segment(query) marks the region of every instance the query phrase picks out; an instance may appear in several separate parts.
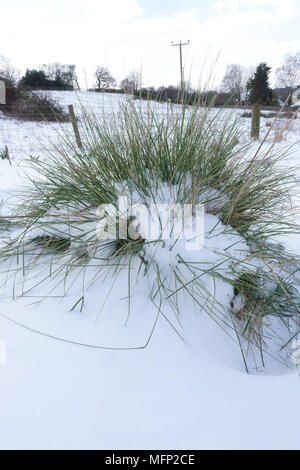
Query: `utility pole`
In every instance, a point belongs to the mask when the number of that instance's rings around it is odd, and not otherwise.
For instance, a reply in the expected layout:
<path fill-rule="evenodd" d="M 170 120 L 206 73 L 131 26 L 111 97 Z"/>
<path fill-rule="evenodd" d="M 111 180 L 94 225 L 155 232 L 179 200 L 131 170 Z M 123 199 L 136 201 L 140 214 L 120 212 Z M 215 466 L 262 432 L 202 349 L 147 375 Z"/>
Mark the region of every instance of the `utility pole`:
<path fill-rule="evenodd" d="M 182 47 L 190 44 L 190 43 L 189 39 L 188 42 L 184 43 L 180 40 L 180 42 L 176 44 L 175 45 L 172 41 L 171 45 L 174 47 L 178 47 L 179 45 L 180 57 L 180 73 L 181 87 L 181 91 L 182 99 L 183 101 L 184 91 L 184 73 L 182 55 Z"/>

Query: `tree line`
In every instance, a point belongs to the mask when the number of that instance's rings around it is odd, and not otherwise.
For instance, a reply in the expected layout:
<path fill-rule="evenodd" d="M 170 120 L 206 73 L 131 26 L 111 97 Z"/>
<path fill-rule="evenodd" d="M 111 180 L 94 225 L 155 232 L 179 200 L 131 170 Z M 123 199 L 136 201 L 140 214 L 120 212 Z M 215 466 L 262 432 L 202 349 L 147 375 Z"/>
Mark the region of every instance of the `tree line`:
<path fill-rule="evenodd" d="M 257 103 L 265 105 L 274 104 L 280 99 L 282 102 L 288 100 L 288 105 L 292 105 L 292 94 L 300 85 L 300 51 L 294 54 L 287 54 L 284 59 L 282 65 L 276 69 L 275 74 L 277 87 L 274 91 L 270 86 L 269 79 L 271 68 L 264 62 L 260 64 L 255 68 L 246 68 L 238 64 L 232 64 L 228 65 L 221 84 L 221 90 L 231 94 L 237 102 L 247 101 L 251 104 Z"/>
<path fill-rule="evenodd" d="M 300 85 L 300 52 L 293 54 L 287 54 L 281 66 L 276 69 L 277 89 L 273 90 L 270 85 L 269 80 L 271 68 L 267 63 L 263 62 L 256 67 L 246 68 L 239 64 L 232 64 L 228 65 L 219 90 L 205 91 L 205 99 L 214 99 L 216 104 L 257 103 L 264 105 L 279 105 L 278 99 L 285 101 L 288 96 Z M 133 69 L 119 84 L 117 89 L 117 82 L 108 68 L 99 65 L 96 69 L 94 75 L 94 85 L 90 90 L 101 92 L 121 92 L 164 101 L 168 100 L 176 102 L 182 99 L 182 91 L 179 86 L 171 86 L 155 88 L 149 87 L 143 87 L 141 74 Z M 50 64 L 43 64 L 36 69 L 27 69 L 25 75 L 19 79 L 19 86 L 31 90 L 80 90 L 79 82 L 76 71 L 76 66 L 72 64 L 62 64 L 58 62 Z M 184 83 L 184 99 L 189 102 L 199 97 L 199 91 L 193 90 L 189 83 Z M 16 71 L 6 63 L 6 69 L 16 77 Z M 290 96 L 288 105 L 293 104 Z"/>
<path fill-rule="evenodd" d="M 33 69 L 31 70 L 27 69 L 25 74 L 20 81 L 20 85 L 30 89 L 49 90 L 49 89 L 58 90 L 74 90 L 80 88 L 76 72 L 76 65 L 62 64 L 58 63 L 40 65 L 39 70 Z"/>
<path fill-rule="evenodd" d="M 34 121 L 41 120 L 65 122 L 69 120 L 69 116 L 62 107 L 51 98 L 44 93 L 34 93 L 29 87 L 25 87 L 23 83 L 23 76 L 21 80 L 16 69 L 12 67 L 8 61 L 4 57 L 0 56 L 0 80 L 4 82 L 6 87 L 5 105 L 0 103 L 0 111 L 5 114 L 16 119 Z M 53 82 L 59 77 L 54 74 L 53 77 Z M 62 80 L 67 80 L 67 76 L 63 76 Z M 56 83 L 61 87 L 61 81 Z M 68 71 L 68 69 L 61 69 L 63 70 Z M 49 77 L 50 75 L 50 67 L 49 69 Z"/>
<path fill-rule="evenodd" d="M 20 85 L 32 90 L 36 89 L 43 90 L 79 90 L 80 88 L 75 65 L 57 63 L 51 64 L 43 64 L 37 69 L 27 69 L 25 74 L 20 80 Z M 95 83 L 94 87 L 90 89 L 101 92 L 108 91 L 117 86 L 117 82 L 108 69 L 102 66 L 98 66 L 94 74 Z M 141 88 L 141 81 L 140 74 L 136 71 L 132 71 L 120 82 L 120 89 L 127 93 L 131 93 L 133 94 Z"/>

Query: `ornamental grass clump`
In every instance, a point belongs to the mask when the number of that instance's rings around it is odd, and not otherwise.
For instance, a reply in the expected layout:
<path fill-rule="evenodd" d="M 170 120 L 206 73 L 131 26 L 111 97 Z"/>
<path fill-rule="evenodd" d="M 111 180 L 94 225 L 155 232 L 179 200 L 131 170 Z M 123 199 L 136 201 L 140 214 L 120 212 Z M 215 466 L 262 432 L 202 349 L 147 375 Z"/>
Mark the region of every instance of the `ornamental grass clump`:
<path fill-rule="evenodd" d="M 250 357 L 264 361 L 265 356 L 274 352 L 269 342 L 278 341 L 282 346 L 295 334 L 299 320 L 299 294 L 295 287 L 299 261 L 289 255 L 278 242 L 279 237 L 299 232 L 291 199 L 296 190 L 292 171 L 286 169 L 283 163 L 287 153 L 278 152 L 274 144 L 268 150 L 264 145 L 248 144 L 240 129 L 238 120 L 226 111 L 196 103 L 192 106 L 164 105 L 159 107 L 143 102 L 121 104 L 119 113 L 109 118 L 98 119 L 84 110 L 81 125 L 82 149 L 78 148 L 74 139 L 61 131 L 59 142 L 51 151 L 37 159 L 29 159 L 28 184 L 21 197 L 22 203 L 15 208 L 11 218 L 18 226 L 18 230 L 2 241 L 1 257 L 9 266 L 8 272 L 15 273 L 20 269 L 24 280 L 43 268 L 45 274 L 30 284 L 29 291 L 34 292 L 45 282 L 52 294 L 59 283 L 66 285 L 68 276 L 82 277 L 83 291 L 79 300 L 82 307 L 89 290 L 109 286 L 103 305 L 111 295 L 119 300 L 119 308 L 123 310 L 125 297 L 128 319 L 133 313 L 132 307 L 137 290 L 147 297 L 157 315 L 153 329 L 157 326 L 157 317 L 163 317 L 179 336 L 183 337 L 180 325 L 187 309 L 207 314 L 223 328 L 239 346 L 246 366 Z M 178 230 L 182 209 L 188 230 Z M 196 213 L 200 216 L 200 225 L 195 227 Z M 162 213 L 162 205 L 170 209 L 168 214 Z M 155 227 L 154 233 L 148 229 L 152 223 Z"/>

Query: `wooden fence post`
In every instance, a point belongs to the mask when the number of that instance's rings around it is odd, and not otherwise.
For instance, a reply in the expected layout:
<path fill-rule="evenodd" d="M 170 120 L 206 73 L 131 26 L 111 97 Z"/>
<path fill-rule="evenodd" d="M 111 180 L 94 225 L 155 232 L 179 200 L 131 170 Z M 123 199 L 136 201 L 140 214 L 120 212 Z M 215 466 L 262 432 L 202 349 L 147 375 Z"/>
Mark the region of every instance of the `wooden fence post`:
<path fill-rule="evenodd" d="M 5 149 L 5 153 L 7 157 L 8 161 L 9 159 L 9 164 L 12 165 L 11 159 L 10 158 L 8 146 L 6 144 Z"/>
<path fill-rule="evenodd" d="M 69 105 L 68 107 L 70 116 L 71 118 L 73 128 L 77 144 L 77 146 L 81 149 L 83 148 L 78 127 L 75 114 L 73 105 Z"/>
<path fill-rule="evenodd" d="M 252 107 L 252 112 L 251 131 L 251 137 L 255 139 L 259 139 L 260 127 L 260 109 L 261 109 L 259 104 L 254 104 Z"/>

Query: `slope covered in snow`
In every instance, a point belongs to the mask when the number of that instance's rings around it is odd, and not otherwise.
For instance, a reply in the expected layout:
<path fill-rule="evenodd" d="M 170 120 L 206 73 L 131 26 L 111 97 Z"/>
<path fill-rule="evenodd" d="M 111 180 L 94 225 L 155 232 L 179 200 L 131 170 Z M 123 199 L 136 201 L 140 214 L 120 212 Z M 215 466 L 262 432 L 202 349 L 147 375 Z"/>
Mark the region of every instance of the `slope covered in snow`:
<path fill-rule="evenodd" d="M 67 281 L 68 297 L 56 289 L 51 297 L 41 300 L 41 296 L 50 294 L 50 284 L 31 292 L 28 287 L 37 284 L 48 268 L 40 263 L 25 284 L 21 275 L 2 267 L 0 309 L 0 337 L 6 349 L 6 361 L 0 368 L 0 448 L 105 449 L 276 449 L 299 448 L 298 423 L 300 416 L 297 405 L 300 389 L 299 375 L 287 357 L 288 367 L 270 359 L 267 371 L 253 365 L 250 374 L 246 374 L 238 345 L 205 313 L 200 314 L 186 298 L 178 329 L 183 335 L 184 342 L 167 320 L 178 328 L 171 311 L 159 316 L 145 293 L 146 283 L 137 282 L 129 317 L 127 306 L 128 286 L 127 273 L 119 275 L 113 288 L 119 296 L 108 296 L 110 284 L 104 279 L 94 285 L 86 298 L 84 311 L 80 312 L 81 279 L 74 274 Z M 0 146 L 9 145 L 13 166 L 6 161 L 0 161 L 0 200 L 13 202 L 16 188 L 22 184 L 23 157 L 30 152 L 35 156 L 49 145 L 49 136 L 56 141 L 55 126 L 48 124 L 20 123 L 1 116 L 0 121 Z M 285 162 L 295 168 L 295 178 L 299 178 L 300 144 L 300 126 L 297 119 L 285 141 L 276 144 L 280 149 L 294 144 L 293 154 Z M 108 113 L 118 108 L 118 100 L 116 96 L 82 93 L 79 100 L 98 114 L 100 105 Z M 205 248 L 209 253 L 228 248 L 234 242 L 232 234 L 227 238 L 207 240 Z M 71 92 L 55 93 L 62 104 L 76 103 L 76 98 Z M 232 293 L 230 289 L 218 289 L 220 302 L 229 305 Z M 292 237 L 282 241 L 293 251 L 299 253 L 299 240 Z M 207 215 L 205 230 L 215 223 L 214 216 Z M 250 120 L 245 118 L 241 121 L 245 129 L 250 126 Z M 119 297 L 124 298 L 124 309 L 119 308 Z M 266 119 L 262 119 L 263 134 L 267 130 Z M 164 262 L 161 254 L 157 254 L 157 262 Z M 163 114 L 165 105 L 156 105 Z M 70 123 L 64 127 L 72 131 Z"/>

